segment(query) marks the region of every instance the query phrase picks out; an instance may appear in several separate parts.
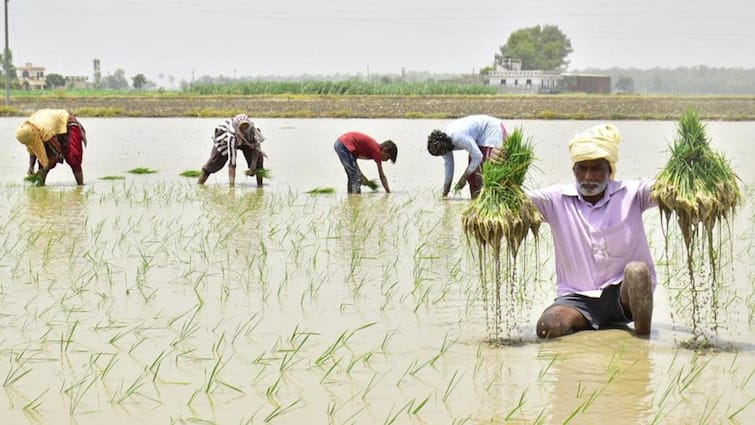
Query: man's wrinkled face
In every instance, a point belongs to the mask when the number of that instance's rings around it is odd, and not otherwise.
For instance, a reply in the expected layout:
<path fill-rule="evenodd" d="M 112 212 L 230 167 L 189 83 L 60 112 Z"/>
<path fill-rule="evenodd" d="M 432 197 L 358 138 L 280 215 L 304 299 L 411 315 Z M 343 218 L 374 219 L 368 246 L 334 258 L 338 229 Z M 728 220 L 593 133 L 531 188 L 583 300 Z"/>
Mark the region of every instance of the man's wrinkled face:
<path fill-rule="evenodd" d="M 594 160 L 588 160 L 575 163 L 573 170 L 575 176 L 578 189 L 581 194 L 586 197 L 592 197 L 601 194 L 606 188 L 608 183 L 610 172 L 610 164 L 604 159 L 596 159 Z"/>

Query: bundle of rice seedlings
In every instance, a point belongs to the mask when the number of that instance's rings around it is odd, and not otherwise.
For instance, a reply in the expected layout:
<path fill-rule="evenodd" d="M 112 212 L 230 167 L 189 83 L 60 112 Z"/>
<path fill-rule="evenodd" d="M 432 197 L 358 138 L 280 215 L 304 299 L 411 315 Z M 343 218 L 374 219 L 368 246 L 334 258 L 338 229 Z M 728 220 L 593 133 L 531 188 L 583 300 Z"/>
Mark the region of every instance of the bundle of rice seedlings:
<path fill-rule="evenodd" d="M 714 230 L 720 225 L 728 225 L 728 221 L 742 201 L 742 194 L 737 183 L 739 179 L 726 159 L 719 153 L 711 149 L 704 125 L 695 111 L 690 108 L 680 119 L 677 130 L 677 137 L 670 148 L 671 154 L 667 164 L 657 176 L 653 191 L 665 220 L 664 234 L 666 247 L 665 254 L 669 258 L 669 223 L 672 216 L 676 219 L 686 250 L 686 262 L 689 284 L 682 295 L 691 297 L 689 304 L 683 303 L 681 308 L 690 308 L 693 339 L 704 337 L 705 330 L 700 327 L 706 323 L 714 333 L 717 329 L 718 319 L 719 281 L 722 269 L 721 233 Z M 700 280 L 707 282 L 707 286 L 699 285 Z"/>
<path fill-rule="evenodd" d="M 331 187 L 314 187 L 316 188 L 310 190 L 304 193 L 311 194 L 330 194 L 335 193 L 335 188 Z"/>
<path fill-rule="evenodd" d="M 244 172 L 248 176 L 254 176 L 261 177 L 265 179 L 268 179 L 272 178 L 272 174 L 271 174 L 269 169 L 265 168 L 257 168 L 253 169 L 249 169 Z"/>
<path fill-rule="evenodd" d="M 524 301 L 516 270 L 517 256 L 520 246 L 530 231 L 536 238 L 542 218 L 533 203 L 521 189 L 527 171 L 534 158 L 533 150 L 529 141 L 524 142 L 521 128 L 517 128 L 506 138 L 500 153 L 483 164 L 483 186 L 479 195 L 462 213 L 462 227 L 468 241 L 474 240 L 477 245 L 484 308 L 491 338 L 495 344 L 509 344 L 518 342 L 513 333 L 523 314 Z M 504 247 L 508 253 L 505 257 L 503 273 L 502 272 L 501 251 Z M 488 267 L 492 267 L 494 275 L 492 285 L 489 280 Z M 501 332 L 505 325 L 507 333 L 506 338 L 502 338 Z M 504 305 L 507 309 L 506 321 L 502 313 Z M 488 253 L 492 256 L 492 262 L 488 262 Z"/>
<path fill-rule="evenodd" d="M 515 258 L 522 242 L 530 231 L 536 237 L 542 218 L 540 214 L 521 188 L 528 169 L 534 158 L 533 148 L 529 140 L 525 141 L 521 129 L 517 128 L 505 140 L 501 154 L 494 156 L 483 164 L 483 186 L 479 195 L 462 214 L 462 226 L 467 238 L 473 238 L 481 249 L 492 248 L 494 256 L 499 257 L 503 240 L 512 258 Z"/>
<path fill-rule="evenodd" d="M 152 169 L 145 167 L 139 167 L 128 170 L 127 172 L 131 174 L 150 174 L 157 173 L 157 170 Z"/>
<path fill-rule="evenodd" d="M 667 220 L 673 212 L 676 217 L 686 245 L 688 249 L 693 243 L 697 226 L 701 224 L 706 233 L 711 233 L 716 224 L 733 214 L 742 201 L 742 195 L 737 183 L 739 179 L 725 158 L 719 153 L 711 149 L 704 125 L 695 111 L 690 109 L 680 119 L 677 130 L 677 136 L 671 149 L 671 155 L 667 164 L 657 177 L 653 192 Z"/>
<path fill-rule="evenodd" d="M 39 181 L 39 174 L 37 173 L 36 173 L 29 175 L 25 176 L 23 180 L 26 182 L 32 183 L 33 184 L 37 184 Z"/>
<path fill-rule="evenodd" d="M 379 186 L 377 182 L 375 180 L 371 179 L 363 179 L 361 183 L 362 185 L 367 186 L 373 191 L 375 191 L 377 190 Z"/>
<path fill-rule="evenodd" d="M 189 169 L 191 170 L 186 170 L 180 173 L 180 176 L 187 177 L 196 178 L 194 177 L 199 177 L 201 173 L 201 171 L 199 170 Z"/>

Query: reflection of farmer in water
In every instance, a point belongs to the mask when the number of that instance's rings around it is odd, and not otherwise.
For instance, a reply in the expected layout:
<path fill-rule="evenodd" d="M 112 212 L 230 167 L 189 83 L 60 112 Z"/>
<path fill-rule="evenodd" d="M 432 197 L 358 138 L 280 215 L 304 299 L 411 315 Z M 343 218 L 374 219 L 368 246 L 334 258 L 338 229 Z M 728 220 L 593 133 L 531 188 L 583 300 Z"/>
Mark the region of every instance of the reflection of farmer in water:
<path fill-rule="evenodd" d="M 265 139 L 259 130 L 246 114 L 239 114 L 230 119 L 226 120 L 215 128 L 213 136 L 213 144 L 210 157 L 202 168 L 198 181 L 199 184 L 204 184 L 210 174 L 217 172 L 228 162 L 229 184 L 232 188 L 235 184 L 237 150 L 241 150 L 249 167 L 245 174 L 250 176 L 255 175 L 256 171 L 263 168 L 266 155 L 261 149 L 261 144 Z M 256 175 L 257 186 L 261 187 L 263 183 L 262 175 Z"/>
<path fill-rule="evenodd" d="M 554 186 L 526 192 L 550 226 L 555 249 L 557 299 L 542 314 L 536 325 L 538 338 L 556 337 L 590 328 L 597 329 L 610 324 L 623 324 L 633 321 L 636 335 L 646 335 L 650 333 L 656 275 L 642 220 L 642 212 L 657 205 L 651 197 L 654 180 L 614 180 L 621 134 L 610 124 L 597 125 L 577 135 L 568 143 L 576 184 Z"/>
<path fill-rule="evenodd" d="M 37 175 L 37 186 L 44 186 L 48 172 L 60 162 L 66 161 L 73 172 L 77 185 L 84 185 L 82 166 L 83 148 L 87 142 L 85 129 L 72 114 L 64 110 L 43 109 L 36 112 L 26 119 L 18 129 L 16 135 L 17 140 L 25 145 L 30 155 L 29 162 L 28 175 Z M 38 162 L 39 170 L 35 172 L 35 166 Z"/>

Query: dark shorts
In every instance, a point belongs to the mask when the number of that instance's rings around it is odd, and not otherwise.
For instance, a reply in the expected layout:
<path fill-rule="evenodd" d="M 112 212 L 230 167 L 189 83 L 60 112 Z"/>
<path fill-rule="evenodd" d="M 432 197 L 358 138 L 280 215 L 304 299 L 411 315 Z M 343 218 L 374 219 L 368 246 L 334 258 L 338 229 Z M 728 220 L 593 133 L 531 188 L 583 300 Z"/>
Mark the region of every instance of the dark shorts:
<path fill-rule="evenodd" d="M 557 297 L 552 305 L 565 305 L 576 309 L 591 323 L 592 327 L 597 330 L 607 325 L 623 325 L 632 321 L 631 318 L 627 317 L 621 305 L 620 298 L 620 284 L 607 286 L 603 291 L 600 298 L 594 298 L 583 295 L 575 294 L 570 294 Z"/>
<path fill-rule="evenodd" d="M 211 149 L 210 157 L 201 169 L 209 174 L 215 173 L 224 167 L 224 166 L 228 161 L 228 155 L 221 154 L 214 146 Z M 250 169 L 255 168 L 264 168 L 264 156 L 260 154 L 258 156 L 255 164 L 251 164 L 254 151 L 254 148 L 246 145 L 237 146 L 237 150 L 241 150 Z"/>

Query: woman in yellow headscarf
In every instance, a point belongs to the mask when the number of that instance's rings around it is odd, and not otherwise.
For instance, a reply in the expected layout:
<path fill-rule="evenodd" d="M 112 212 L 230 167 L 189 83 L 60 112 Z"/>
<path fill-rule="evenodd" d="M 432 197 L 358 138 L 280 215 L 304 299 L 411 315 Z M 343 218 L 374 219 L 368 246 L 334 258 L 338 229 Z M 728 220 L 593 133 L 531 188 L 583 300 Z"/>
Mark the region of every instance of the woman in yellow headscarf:
<path fill-rule="evenodd" d="M 87 142 L 85 130 L 75 117 L 66 110 L 43 109 L 34 113 L 21 124 L 16 133 L 17 140 L 26 147 L 30 155 L 28 173 L 30 175 L 37 174 L 37 186 L 44 186 L 48 172 L 60 162 L 66 161 L 72 169 L 77 185 L 84 185 L 82 166 L 83 156 L 83 148 Z M 38 162 L 40 168 L 35 172 L 35 166 Z"/>

